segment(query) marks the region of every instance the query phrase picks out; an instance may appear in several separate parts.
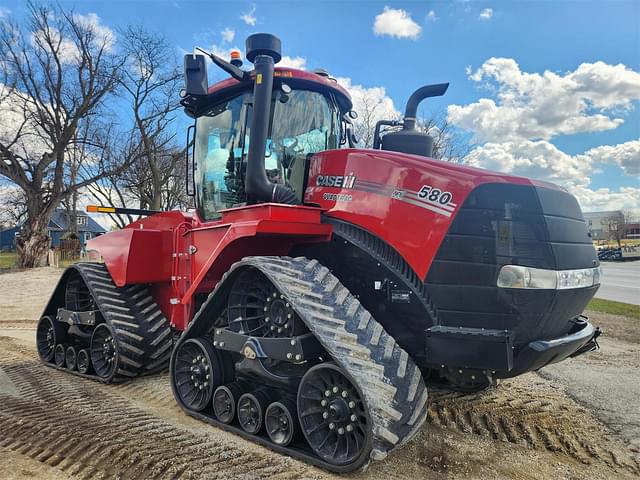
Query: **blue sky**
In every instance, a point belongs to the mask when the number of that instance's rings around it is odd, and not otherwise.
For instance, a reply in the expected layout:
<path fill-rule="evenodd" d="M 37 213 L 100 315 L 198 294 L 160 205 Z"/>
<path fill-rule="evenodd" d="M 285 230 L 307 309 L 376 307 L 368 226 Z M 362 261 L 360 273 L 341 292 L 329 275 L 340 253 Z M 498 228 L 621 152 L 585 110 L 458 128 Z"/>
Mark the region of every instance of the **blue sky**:
<path fill-rule="evenodd" d="M 445 97 L 429 101 L 422 113 L 448 110 L 450 121 L 473 136 L 478 146 L 469 159 L 471 164 L 549 180 L 564 185 L 577 196 L 585 210 L 616 208 L 640 209 L 640 14 L 640 1 L 419 1 L 401 2 L 391 1 L 254 1 L 87 1 L 61 2 L 64 7 L 74 6 L 77 14 L 97 13 L 100 23 L 112 29 L 134 22 L 163 33 L 179 52 L 197 46 L 221 50 L 243 46 L 246 36 L 259 30 L 277 34 L 283 41 L 283 53 L 307 69 L 321 67 L 348 81 L 356 96 L 375 87 L 385 87 L 374 91 L 384 99 L 387 108 L 402 111 L 407 98 L 415 88 L 425 83 L 452 82 Z M 0 0 L 0 11 L 20 17 L 26 11 L 22 1 Z M 525 125 L 534 117 L 536 126 Z"/>

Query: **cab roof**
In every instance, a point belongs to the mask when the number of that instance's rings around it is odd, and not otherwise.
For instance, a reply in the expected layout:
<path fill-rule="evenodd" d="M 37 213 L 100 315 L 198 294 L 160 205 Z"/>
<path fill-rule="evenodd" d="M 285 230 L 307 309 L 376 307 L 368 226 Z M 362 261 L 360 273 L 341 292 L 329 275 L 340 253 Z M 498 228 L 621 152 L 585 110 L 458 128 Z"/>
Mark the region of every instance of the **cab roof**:
<path fill-rule="evenodd" d="M 274 81 L 280 80 L 285 81 L 295 88 L 305 87 L 322 91 L 331 91 L 336 97 L 341 109 L 346 112 L 353 108 L 351 98 L 347 90 L 337 83 L 338 82 L 327 74 L 323 74 L 302 70 L 285 67 L 276 67 L 274 73 Z M 231 77 L 209 86 L 208 93 L 210 95 L 219 93 L 232 87 L 238 87 L 242 82 Z M 250 72 L 252 83 L 255 76 L 255 72 Z"/>

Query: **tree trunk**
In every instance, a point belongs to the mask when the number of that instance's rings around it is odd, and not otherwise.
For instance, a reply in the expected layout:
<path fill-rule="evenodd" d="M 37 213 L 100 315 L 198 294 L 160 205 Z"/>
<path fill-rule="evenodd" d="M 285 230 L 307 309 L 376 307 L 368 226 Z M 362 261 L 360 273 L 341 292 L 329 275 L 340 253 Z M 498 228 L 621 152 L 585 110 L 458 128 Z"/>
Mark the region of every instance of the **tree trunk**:
<path fill-rule="evenodd" d="M 48 232 L 49 215 L 43 215 L 44 212 L 40 212 L 34 216 L 30 212 L 16 243 L 18 257 L 17 264 L 17 268 L 32 268 L 46 266 L 50 240 Z"/>

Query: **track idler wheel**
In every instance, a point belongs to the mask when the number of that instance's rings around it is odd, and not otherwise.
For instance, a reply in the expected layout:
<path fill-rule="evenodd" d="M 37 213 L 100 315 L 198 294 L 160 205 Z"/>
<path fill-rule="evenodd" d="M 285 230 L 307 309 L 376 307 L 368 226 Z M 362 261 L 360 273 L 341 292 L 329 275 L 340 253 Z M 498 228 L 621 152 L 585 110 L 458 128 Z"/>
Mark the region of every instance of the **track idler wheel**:
<path fill-rule="evenodd" d="M 231 384 L 219 386 L 215 391 L 213 397 L 213 410 L 216 417 L 219 421 L 225 424 L 231 424 L 235 418 L 236 410 L 236 406 L 240 397 L 246 392 L 247 388 L 244 384 L 236 382 Z"/>
<path fill-rule="evenodd" d="M 294 402 L 290 400 L 282 400 L 284 401 L 271 403 L 267 409 L 265 415 L 265 429 L 270 439 L 276 444 L 282 446 L 288 446 L 298 435 L 300 430 L 297 415 L 296 407 Z"/>
<path fill-rule="evenodd" d="M 225 382 L 225 367 L 222 356 L 211 344 L 207 338 L 202 337 L 188 340 L 181 344 L 175 353 L 174 384 L 180 400 L 187 409 L 198 411 L 204 410 L 212 401 L 214 391 L 217 387 Z"/>
<path fill-rule="evenodd" d="M 64 345 L 62 344 L 57 344 L 55 348 L 55 355 L 54 353 L 55 358 L 54 358 L 56 366 L 61 367 L 65 367 L 66 359 L 66 350 Z"/>
<path fill-rule="evenodd" d="M 271 400 L 270 395 L 264 391 L 259 390 L 252 393 L 245 393 L 239 399 L 237 408 L 238 414 L 238 420 L 243 430 L 251 434 L 256 434 L 261 430 L 264 420 L 266 409 Z"/>
<path fill-rule="evenodd" d="M 105 323 L 101 323 L 95 329 L 91 338 L 90 351 L 90 358 L 96 374 L 102 379 L 109 380 L 115 375 L 117 369 L 118 359 L 118 351 L 114 333 L 109 325 Z"/>
<path fill-rule="evenodd" d="M 56 345 L 62 343 L 66 337 L 66 326 L 57 321 L 53 318 L 49 316 L 43 316 L 38 323 L 36 334 L 36 340 L 38 353 L 43 362 L 49 362 L 54 361 Z"/>
<path fill-rule="evenodd" d="M 80 373 L 84 374 L 88 374 L 91 369 L 91 363 L 89 351 L 86 349 L 80 349 L 77 353 L 77 368 Z"/>
<path fill-rule="evenodd" d="M 302 379 L 298 390 L 297 405 L 301 429 L 308 443 L 318 456 L 327 462 L 338 466 L 356 463 L 363 455 L 367 455 L 371 447 L 370 443 L 372 438 L 370 414 L 361 393 L 348 374 L 333 363 L 323 363 L 309 369 Z"/>
<path fill-rule="evenodd" d="M 75 370 L 77 365 L 77 354 L 76 349 L 74 346 L 70 346 L 66 348 L 65 357 L 65 362 L 67 369 L 71 370 Z"/>

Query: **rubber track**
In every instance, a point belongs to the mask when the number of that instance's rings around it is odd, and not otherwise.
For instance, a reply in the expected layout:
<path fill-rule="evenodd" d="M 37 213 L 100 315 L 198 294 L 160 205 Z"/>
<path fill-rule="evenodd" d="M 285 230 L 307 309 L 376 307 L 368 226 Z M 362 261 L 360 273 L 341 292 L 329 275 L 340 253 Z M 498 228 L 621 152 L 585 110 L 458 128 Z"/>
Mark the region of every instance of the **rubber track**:
<path fill-rule="evenodd" d="M 390 452 L 410 440 L 417 432 L 427 418 L 427 390 L 420 371 L 409 356 L 331 272 L 317 261 L 301 257 L 255 257 L 244 258 L 232 266 L 211 296 L 213 297 L 229 275 L 238 269 L 255 268 L 262 272 L 290 302 L 296 312 L 340 367 L 348 372 L 358 385 L 371 414 L 373 439 L 370 459 L 381 460 Z"/>
<path fill-rule="evenodd" d="M 98 263 L 77 263 L 72 266 L 81 276 L 90 292 L 106 323 L 113 328 L 118 351 L 118 363 L 115 375 L 110 379 L 104 379 L 96 375 L 84 374 L 59 367 L 52 363 L 46 363 L 47 366 L 105 383 L 119 383 L 135 377 L 156 373 L 167 368 L 170 359 L 173 343 L 173 335 L 167 320 L 145 285 L 133 285 L 120 288 L 116 286 L 105 266 Z"/>

